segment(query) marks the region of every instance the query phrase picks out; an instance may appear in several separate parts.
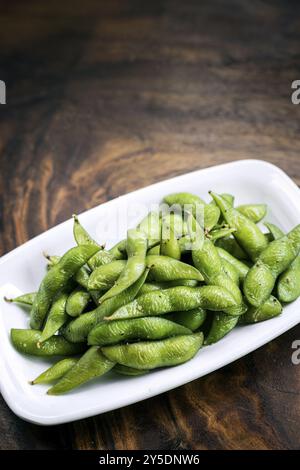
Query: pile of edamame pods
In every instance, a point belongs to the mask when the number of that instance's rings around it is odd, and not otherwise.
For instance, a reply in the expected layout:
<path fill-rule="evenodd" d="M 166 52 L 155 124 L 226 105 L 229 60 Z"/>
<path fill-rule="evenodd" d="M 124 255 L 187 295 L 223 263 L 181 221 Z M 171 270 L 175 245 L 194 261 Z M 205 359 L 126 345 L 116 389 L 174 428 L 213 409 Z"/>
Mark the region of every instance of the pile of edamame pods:
<path fill-rule="evenodd" d="M 62 356 L 60 360 L 36 378 L 31 384 L 53 384 L 47 393 L 51 395 L 63 394 L 111 370 L 118 374 L 133 376 L 144 374 L 153 369 L 181 364 L 193 358 L 201 347 L 217 342 L 236 326 L 267 320 L 280 314 L 284 303 L 293 302 L 300 294 L 300 224 L 286 234 L 277 226 L 266 222 L 264 233 L 258 224 L 267 214 L 266 204 L 250 204 L 235 207 L 233 195 L 227 194 L 219 195 L 210 191 L 211 202 L 207 203 L 197 196 L 189 193 L 168 194 L 163 201 L 167 211 L 158 210 L 150 212 L 135 229 L 128 230 L 127 238 L 108 250 L 94 241 L 75 215 L 73 229 L 76 245 L 62 256 L 48 255 L 47 272 L 36 293 L 26 294 L 10 300 L 30 307 L 30 329 L 11 329 L 12 344 L 21 353 L 43 357 Z M 202 213 L 201 222 L 197 214 Z"/>

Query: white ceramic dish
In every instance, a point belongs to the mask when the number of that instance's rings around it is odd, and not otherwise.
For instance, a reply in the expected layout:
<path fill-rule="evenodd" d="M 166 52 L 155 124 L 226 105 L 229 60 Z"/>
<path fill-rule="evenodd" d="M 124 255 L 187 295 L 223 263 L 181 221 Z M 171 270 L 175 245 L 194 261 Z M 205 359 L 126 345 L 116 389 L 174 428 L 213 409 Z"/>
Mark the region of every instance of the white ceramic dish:
<path fill-rule="evenodd" d="M 72 221 L 68 220 L 35 238 L 2 257 L 0 261 L 0 382 L 1 392 L 9 407 L 20 417 L 31 422 L 44 425 L 53 425 L 84 418 L 118 408 L 159 394 L 205 375 L 245 355 L 285 332 L 300 321 L 300 299 L 286 307 L 282 315 L 264 323 L 237 328 L 217 344 L 201 349 L 194 359 L 183 365 L 153 372 L 144 376 L 132 378 L 118 377 L 111 373 L 80 388 L 64 396 L 52 397 L 45 394 L 46 386 L 30 386 L 27 382 L 46 368 L 49 362 L 42 359 L 23 356 L 14 350 L 10 342 L 9 333 L 11 327 L 26 328 L 28 324 L 28 316 L 20 307 L 3 302 L 3 295 L 13 296 L 23 292 L 30 292 L 36 289 L 45 270 L 45 263 L 41 257 L 42 250 L 58 255 L 74 245 L 72 236 Z M 95 234 L 95 227 L 99 227 L 99 218 L 103 222 L 106 216 L 111 219 L 119 209 L 136 201 L 149 204 L 158 202 L 165 194 L 176 191 L 189 191 L 207 198 L 207 191 L 211 189 L 220 192 L 229 192 L 236 195 L 237 203 L 256 202 L 266 202 L 269 206 L 268 220 L 278 223 L 283 229 L 288 230 L 300 222 L 300 190 L 282 170 L 268 163 L 254 160 L 244 160 L 193 172 L 155 184 L 116 199 L 85 212 L 80 217 L 83 224 L 91 234 Z M 139 220 L 133 216 L 131 222 L 132 227 Z M 124 222 L 123 232 L 119 236 L 124 236 L 126 227 Z"/>

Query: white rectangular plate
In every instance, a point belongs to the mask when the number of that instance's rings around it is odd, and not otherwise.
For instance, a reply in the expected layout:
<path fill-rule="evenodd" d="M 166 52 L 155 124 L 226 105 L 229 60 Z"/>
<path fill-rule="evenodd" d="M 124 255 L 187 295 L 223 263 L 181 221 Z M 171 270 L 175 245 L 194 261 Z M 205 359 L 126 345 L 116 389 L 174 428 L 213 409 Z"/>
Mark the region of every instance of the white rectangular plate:
<path fill-rule="evenodd" d="M 200 350 L 194 359 L 182 365 L 152 372 L 144 376 L 132 378 L 118 377 L 111 373 L 80 388 L 64 396 L 53 397 L 45 394 L 47 386 L 30 386 L 28 380 L 33 379 L 49 365 L 49 361 L 38 358 L 26 357 L 15 351 L 10 342 L 9 333 L 11 328 L 28 328 L 28 314 L 18 306 L 8 304 L 3 301 L 3 295 L 11 296 L 36 290 L 45 271 L 45 263 L 42 257 L 43 251 L 53 254 L 61 254 L 75 244 L 72 235 L 72 221 L 68 220 L 26 243 L 1 258 L 0 263 L 0 384 L 1 392 L 9 407 L 20 417 L 31 422 L 44 425 L 53 425 L 84 418 L 131 404 L 174 388 L 205 375 L 247 354 L 288 330 L 300 321 L 300 299 L 284 308 L 282 315 L 266 322 L 245 327 L 238 327 L 218 343 Z M 96 237 L 107 218 L 112 219 L 120 209 L 133 203 L 150 204 L 159 202 L 163 196 L 171 192 L 189 191 L 208 199 L 208 190 L 233 193 L 238 204 L 250 202 L 266 202 L 269 207 L 268 220 L 278 224 L 287 231 L 300 222 L 300 191 L 288 176 L 280 169 L 268 163 L 254 160 L 244 160 L 193 172 L 152 185 L 108 202 L 81 214 L 80 219 L 89 232 Z M 139 219 L 139 215 L 133 215 L 129 225 L 134 226 Z M 115 232 L 110 231 L 108 240 L 115 242 Z M 124 223 L 123 233 L 118 233 L 120 237 L 125 235 L 126 223 Z"/>

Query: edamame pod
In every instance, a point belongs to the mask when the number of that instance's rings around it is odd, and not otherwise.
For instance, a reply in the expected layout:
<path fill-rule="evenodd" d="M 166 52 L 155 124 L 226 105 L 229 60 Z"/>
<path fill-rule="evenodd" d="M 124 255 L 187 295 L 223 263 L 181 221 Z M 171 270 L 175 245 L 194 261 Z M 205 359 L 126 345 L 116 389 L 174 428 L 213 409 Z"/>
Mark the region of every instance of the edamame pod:
<path fill-rule="evenodd" d="M 111 288 L 115 283 L 118 279 L 124 269 L 126 265 L 126 260 L 115 260 L 110 263 L 97 267 L 91 274 L 89 278 L 88 285 L 88 290 L 106 290 Z"/>
<path fill-rule="evenodd" d="M 205 340 L 205 344 L 209 345 L 215 343 L 221 339 L 231 331 L 235 327 L 238 322 L 240 317 L 235 316 L 231 316 L 224 313 L 215 313 L 207 338 Z M 241 315 L 242 318 L 245 315 Z"/>
<path fill-rule="evenodd" d="M 71 249 L 64 254 L 58 263 L 49 270 L 45 276 L 39 288 L 33 304 L 30 316 L 30 325 L 32 328 L 39 329 L 42 327 L 52 301 L 57 292 L 65 287 L 67 283 L 74 275 L 99 249 L 98 247 L 91 245 L 82 245 Z"/>
<path fill-rule="evenodd" d="M 181 252 L 179 244 L 177 239 L 173 231 L 170 227 L 166 228 L 165 227 L 163 223 L 162 239 L 161 240 L 160 250 L 160 254 L 178 260 L 180 260 L 181 254 Z"/>
<path fill-rule="evenodd" d="M 91 330 L 88 336 L 88 345 L 99 345 L 101 346 L 125 342 L 129 340 L 157 340 L 167 338 L 173 336 L 192 334 L 191 330 L 190 330 L 167 319 L 159 317 L 147 317 L 143 318 L 136 318 L 124 320 L 119 320 L 101 323 Z"/>
<path fill-rule="evenodd" d="M 149 372 L 149 370 L 145 369 L 137 369 L 125 366 L 121 364 L 116 364 L 113 369 L 113 372 L 115 372 L 118 374 L 126 376 L 138 376 L 143 375 Z"/>
<path fill-rule="evenodd" d="M 183 193 L 178 193 L 170 194 L 164 197 L 163 201 L 170 206 L 181 206 L 182 210 L 191 210 L 192 214 L 198 221 L 202 214 L 204 217 L 204 225 L 205 229 L 210 230 L 216 225 L 219 219 L 220 215 L 220 211 L 218 207 L 214 205 L 207 204 L 199 197 L 195 195 L 188 193 L 181 192 Z"/>
<path fill-rule="evenodd" d="M 206 318 L 206 311 L 201 308 L 197 308 L 189 311 L 180 311 L 167 314 L 163 317 L 188 328 L 192 331 L 198 330 L 204 322 Z"/>
<path fill-rule="evenodd" d="M 161 239 L 161 218 L 159 212 L 152 211 L 138 224 L 137 229 L 143 232 L 147 238 L 148 244 L 148 248 L 151 248 L 159 244 Z"/>
<path fill-rule="evenodd" d="M 65 338 L 70 341 L 76 343 L 85 341 L 90 331 L 94 327 L 106 317 L 110 315 L 120 307 L 130 302 L 135 298 L 146 279 L 148 274 L 148 270 L 146 270 L 138 281 L 120 294 L 107 300 L 94 310 L 86 313 L 68 323 L 61 331 Z"/>
<path fill-rule="evenodd" d="M 88 260 L 89 267 L 93 270 L 98 266 L 111 262 L 113 258 L 110 253 L 97 243 L 81 225 L 77 216 L 73 215 L 74 222 L 73 229 L 73 233 L 75 241 L 79 245 L 90 245 L 98 247 L 98 251 Z"/>
<path fill-rule="evenodd" d="M 255 323 L 267 320 L 277 316 L 281 314 L 282 310 L 282 305 L 274 296 L 270 296 L 268 300 L 264 304 L 259 307 L 250 306 L 247 312 L 239 318 L 239 323 L 244 324 Z"/>
<path fill-rule="evenodd" d="M 217 247 L 217 249 L 219 256 L 223 259 L 221 260 L 225 260 L 234 266 L 239 275 L 239 278 L 240 282 L 243 282 L 249 270 L 249 267 L 245 264 L 244 263 L 237 259 L 225 250 L 221 248 Z"/>
<path fill-rule="evenodd" d="M 260 255 L 254 266 L 250 269 L 245 279 L 244 286 L 244 293 L 249 303 L 255 307 L 258 307 L 264 303 L 268 299 L 272 292 L 277 278 L 283 271 L 285 271 L 294 260 L 299 253 L 300 249 L 300 224 L 293 229 L 293 230 L 283 237 L 270 243 L 264 251 Z"/>
<path fill-rule="evenodd" d="M 19 352 L 30 355 L 39 356 L 66 356 L 75 355 L 82 352 L 86 349 L 86 345 L 81 343 L 73 344 L 67 341 L 64 337 L 56 335 L 38 346 L 36 345 L 40 342 L 41 334 L 40 330 L 26 329 L 11 329 L 11 339 L 14 346 Z"/>
<path fill-rule="evenodd" d="M 120 345 L 108 346 L 102 347 L 103 354 L 110 360 L 124 365 L 128 367 L 132 367 L 138 369 L 152 369 L 160 367 L 173 366 L 180 364 L 192 359 L 201 347 L 203 343 L 203 333 L 199 333 L 189 335 L 179 336 L 158 341 L 148 341 L 136 343 Z"/>
<path fill-rule="evenodd" d="M 126 239 L 122 240 L 113 246 L 109 251 L 109 253 L 112 258 L 110 262 L 113 260 L 123 260 L 127 258 L 126 245 Z"/>
<path fill-rule="evenodd" d="M 233 264 L 232 264 L 225 259 L 222 259 L 222 266 L 224 271 L 229 278 L 237 285 L 239 285 L 240 279 L 239 273 Z"/>
<path fill-rule="evenodd" d="M 127 249 L 128 259 L 125 267 L 112 288 L 101 297 L 101 301 L 103 301 L 119 294 L 137 281 L 143 273 L 146 267 L 146 261 L 147 239 L 145 235 L 142 231 L 132 229 L 127 231 Z"/>
<path fill-rule="evenodd" d="M 18 296 L 14 298 L 9 299 L 11 298 L 4 297 L 4 299 L 6 302 L 15 303 L 19 303 L 23 305 L 30 306 L 33 304 L 34 299 L 36 295 L 36 292 L 32 292 L 34 293 L 29 293 Z"/>
<path fill-rule="evenodd" d="M 238 211 L 253 222 L 256 223 L 260 222 L 266 215 L 267 213 L 267 205 L 265 204 L 245 204 L 243 205 L 237 206 L 236 209 Z"/>
<path fill-rule="evenodd" d="M 66 305 L 68 297 L 68 292 L 61 292 L 54 301 L 51 307 L 45 323 L 38 345 L 44 342 L 53 336 L 66 322 L 68 318 L 66 311 Z"/>
<path fill-rule="evenodd" d="M 281 238 L 285 235 L 283 231 L 276 225 L 269 222 L 265 222 L 264 224 L 267 228 L 268 229 L 272 239 L 271 241 Z"/>
<path fill-rule="evenodd" d="M 216 246 L 223 249 L 236 258 L 236 259 L 241 260 L 247 260 L 248 256 L 245 251 L 241 248 L 237 241 L 233 238 L 222 238 L 217 240 L 216 241 Z"/>
<path fill-rule="evenodd" d="M 66 313 L 72 317 L 76 317 L 82 314 L 83 310 L 84 311 L 91 300 L 91 294 L 83 288 L 79 287 L 71 293 L 68 297 L 66 304 Z"/>
<path fill-rule="evenodd" d="M 100 377 L 113 368 L 115 364 L 102 354 L 100 348 L 96 346 L 89 349 L 78 361 L 52 388 L 47 391 L 47 395 L 58 395 L 63 394 L 72 390 L 96 377 Z"/>
<path fill-rule="evenodd" d="M 278 298 L 281 302 L 288 303 L 293 301 L 297 299 L 300 295 L 300 255 L 298 255 L 288 268 L 281 274 L 278 280 L 277 289 Z"/>
<path fill-rule="evenodd" d="M 160 245 L 157 245 L 153 247 L 149 249 L 148 248 L 147 255 L 160 255 Z"/>
<path fill-rule="evenodd" d="M 69 358 L 63 359 L 58 362 L 39 375 L 37 378 L 29 383 L 33 385 L 38 384 L 47 384 L 58 380 L 62 377 L 78 362 L 78 358 L 74 358 Z"/>
<path fill-rule="evenodd" d="M 195 280 L 199 281 L 203 280 L 203 277 L 199 271 L 194 267 L 188 264 L 166 256 L 162 256 L 150 255 L 146 257 L 146 265 L 150 270 L 148 278 L 149 281 L 163 282 L 168 281 L 172 281 L 182 279 Z"/>
<path fill-rule="evenodd" d="M 110 320 L 161 315 L 170 312 L 191 310 L 199 307 L 210 310 L 220 311 L 236 305 L 236 301 L 230 292 L 225 288 L 216 286 L 186 287 L 181 286 L 163 290 L 150 292 L 141 296 L 124 306 L 115 311 L 111 316 L 104 318 Z"/>
<path fill-rule="evenodd" d="M 235 209 L 226 201 L 220 196 L 214 193 L 210 192 L 220 209 L 225 220 L 229 226 L 237 230 L 233 233 L 234 237 L 251 259 L 255 261 L 263 250 L 265 249 L 268 243 L 263 234 L 256 224 Z"/>

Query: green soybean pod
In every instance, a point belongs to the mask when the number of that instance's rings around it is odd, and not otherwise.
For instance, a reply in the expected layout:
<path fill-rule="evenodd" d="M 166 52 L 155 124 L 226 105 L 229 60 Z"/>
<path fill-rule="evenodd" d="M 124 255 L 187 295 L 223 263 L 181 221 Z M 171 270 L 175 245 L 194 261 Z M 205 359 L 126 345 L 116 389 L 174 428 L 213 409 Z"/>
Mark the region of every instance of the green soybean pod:
<path fill-rule="evenodd" d="M 146 258 L 146 264 L 148 268 L 150 268 L 148 279 L 150 281 L 162 282 L 183 279 L 202 281 L 203 277 L 201 273 L 194 267 L 188 264 L 172 258 L 165 256 L 148 255 Z"/>
<path fill-rule="evenodd" d="M 278 280 L 277 289 L 277 293 L 278 297 L 281 302 L 288 303 L 292 302 L 297 299 L 300 295 L 300 255 L 298 255 L 288 268 L 281 274 Z"/>
<path fill-rule="evenodd" d="M 193 358 L 203 344 L 203 333 L 192 334 L 174 337 L 158 341 L 149 341 L 127 344 L 102 347 L 102 352 L 109 360 L 117 362 L 126 366 L 138 369 L 144 369 L 148 370 L 160 367 L 174 366 L 185 362 Z"/>
<path fill-rule="evenodd" d="M 188 234 L 187 227 L 187 225 L 182 214 L 183 213 L 173 212 L 167 212 L 167 213 L 163 215 L 162 222 L 162 224 L 165 224 L 170 227 L 170 228 L 173 232 L 175 237 L 178 239 Z"/>
<path fill-rule="evenodd" d="M 216 243 L 215 243 L 218 248 L 221 248 L 226 251 L 234 257 L 239 260 L 247 260 L 248 256 L 246 252 L 241 248 L 237 241 L 233 238 L 229 237 L 230 238 L 223 238 L 216 240 Z"/>
<path fill-rule="evenodd" d="M 147 255 L 160 255 L 160 245 L 155 245 L 157 246 L 154 246 L 147 250 Z"/>
<path fill-rule="evenodd" d="M 260 255 L 253 267 L 249 271 L 244 282 L 244 293 L 249 303 L 255 307 L 258 307 L 267 301 L 273 290 L 278 276 L 287 269 L 297 256 L 300 250 L 300 224 L 293 229 L 293 230 L 283 237 L 270 243 L 264 251 Z"/>
<path fill-rule="evenodd" d="M 229 263 L 235 268 L 238 273 L 240 282 L 243 282 L 249 270 L 249 267 L 244 263 L 233 256 L 225 250 L 221 248 L 217 247 L 218 255 L 222 258 L 223 262 L 225 260 Z"/>
<path fill-rule="evenodd" d="M 205 340 L 205 344 L 209 345 L 215 343 L 221 339 L 231 331 L 235 327 L 239 320 L 239 319 L 245 315 L 241 315 L 240 317 L 227 315 L 227 314 L 218 312 L 214 314 L 214 316 L 211 327 L 209 331 L 208 335 Z"/>
<path fill-rule="evenodd" d="M 47 392 L 48 395 L 58 395 L 66 393 L 95 378 L 103 375 L 113 368 L 115 364 L 102 354 L 100 348 L 96 346 L 90 348 L 66 374 L 51 388 Z"/>
<path fill-rule="evenodd" d="M 200 307 L 209 310 L 220 311 L 236 305 L 236 301 L 230 292 L 225 288 L 217 286 L 213 286 L 191 287 L 179 286 L 173 288 L 157 291 L 150 292 L 139 297 L 126 305 L 122 306 L 111 315 L 105 319 L 110 320 L 161 315 L 167 313 L 190 310 Z"/>
<path fill-rule="evenodd" d="M 260 222 L 266 215 L 267 213 L 267 205 L 265 204 L 246 204 L 238 206 L 235 208 L 242 214 L 253 222 L 256 223 Z"/>
<path fill-rule="evenodd" d="M 264 235 L 255 223 L 246 217 L 240 212 L 232 207 L 227 201 L 220 196 L 210 191 L 210 193 L 220 209 L 225 220 L 231 228 L 235 228 L 234 237 L 251 259 L 255 261 L 263 250 L 266 248 L 268 243 Z"/>
<path fill-rule="evenodd" d="M 162 237 L 161 241 L 160 250 L 160 254 L 166 256 L 173 258 L 177 260 L 180 260 L 181 256 L 181 250 L 177 239 L 173 231 L 169 226 L 168 230 L 164 227 L 164 223 L 163 226 Z"/>
<path fill-rule="evenodd" d="M 239 285 L 240 281 L 240 278 L 239 273 L 233 264 L 232 264 L 225 259 L 223 257 L 222 262 L 222 266 L 224 271 L 229 278 L 237 285 Z"/>
<path fill-rule="evenodd" d="M 35 329 L 41 329 L 54 297 L 61 289 L 65 288 L 68 282 L 74 275 L 96 252 L 99 248 L 92 245 L 82 245 L 71 249 L 64 254 L 58 263 L 48 271 L 41 283 L 33 304 L 30 316 L 30 326 Z"/>
<path fill-rule="evenodd" d="M 29 293 L 18 296 L 14 298 L 10 298 L 4 297 L 4 299 L 6 302 L 13 303 L 18 303 L 23 305 L 30 306 L 33 304 L 34 299 L 36 295 L 36 292 L 32 292 L 34 293 Z"/>
<path fill-rule="evenodd" d="M 183 335 L 192 333 L 190 330 L 167 319 L 159 317 L 147 317 L 143 318 L 136 318 L 124 320 L 119 320 L 101 323 L 91 330 L 88 336 L 88 345 L 98 345 L 102 346 L 135 340 L 158 340 L 173 336 Z"/>
<path fill-rule="evenodd" d="M 148 283 L 144 283 L 142 287 L 140 289 L 138 293 L 138 296 L 142 295 L 146 293 L 162 289 L 161 284 L 162 283 L 146 282 Z"/>
<path fill-rule="evenodd" d="M 275 317 L 281 314 L 282 310 L 282 305 L 274 296 L 270 296 L 268 300 L 264 304 L 259 307 L 250 306 L 247 312 L 239 318 L 239 323 L 244 324 L 256 323 L 270 319 Z"/>
<path fill-rule="evenodd" d="M 44 357 L 49 356 L 67 356 L 79 354 L 86 349 L 86 345 L 82 343 L 74 344 L 67 341 L 64 337 L 56 335 L 38 346 L 41 337 L 41 333 L 39 330 L 27 329 L 11 329 L 11 341 L 16 350 L 24 354 Z"/>
<path fill-rule="evenodd" d="M 79 287 L 73 291 L 68 297 L 66 304 L 66 313 L 72 317 L 76 317 L 82 314 L 82 313 L 86 308 L 90 302 L 91 300 L 91 294 L 86 290 L 80 287 Z"/>
<path fill-rule="evenodd" d="M 267 228 L 269 231 L 270 236 L 271 234 L 271 241 L 281 238 L 285 235 L 283 231 L 276 225 L 272 223 L 268 222 L 265 222 L 264 224 Z"/>
<path fill-rule="evenodd" d="M 77 216 L 73 215 L 74 222 L 73 227 L 73 233 L 75 241 L 79 245 L 90 245 L 98 247 L 98 251 L 88 261 L 89 267 L 93 270 L 98 266 L 111 262 L 113 259 L 112 255 L 95 241 L 89 234 L 81 225 Z"/>
<path fill-rule="evenodd" d="M 204 217 L 204 225 L 205 229 L 210 230 L 216 225 L 219 219 L 220 215 L 220 211 L 218 207 L 214 205 L 207 204 L 199 197 L 190 193 L 183 192 L 181 193 L 176 193 L 170 194 L 164 197 L 163 201 L 170 206 L 181 206 L 182 210 L 191 209 L 193 215 L 197 218 L 203 213 Z"/>
<path fill-rule="evenodd" d="M 162 225 L 160 214 L 161 213 L 154 211 L 148 213 L 142 221 L 138 224 L 137 229 L 143 232 L 147 238 L 148 244 L 148 248 L 151 248 L 159 244 L 161 239 L 161 223 Z"/>
<path fill-rule="evenodd" d="M 210 240 L 215 241 L 221 238 L 227 237 L 231 235 L 231 234 L 235 232 L 235 229 L 233 228 L 225 227 L 222 227 L 218 228 L 213 229 L 215 230 L 210 231 L 208 235 L 207 236 Z"/>
<path fill-rule="evenodd" d="M 71 358 L 66 358 L 61 360 L 53 365 L 45 371 L 38 376 L 37 378 L 30 382 L 31 385 L 40 384 L 46 384 L 57 381 L 67 373 L 78 361 L 78 359 L 70 357 Z"/>
<path fill-rule="evenodd" d="M 109 254 L 112 258 L 110 262 L 114 259 L 115 260 L 123 260 L 127 258 L 127 253 L 126 249 L 127 245 L 126 240 L 125 238 L 124 240 L 122 240 L 116 244 L 109 250 Z"/>
<path fill-rule="evenodd" d="M 39 341 L 39 345 L 52 337 L 66 322 L 68 318 L 66 311 L 66 305 L 69 294 L 63 291 L 57 297 L 53 302 L 46 320 L 45 326 L 44 327 Z"/>
<path fill-rule="evenodd" d="M 172 321 L 188 328 L 192 331 L 198 330 L 203 324 L 205 320 L 207 315 L 205 310 L 201 308 L 197 308 L 189 311 L 182 311 L 170 313 L 165 315 L 164 317 Z"/>
<path fill-rule="evenodd" d="M 88 285 L 88 290 L 106 290 L 111 288 L 115 283 L 118 279 L 124 269 L 126 265 L 126 260 L 115 260 L 110 263 L 97 267 L 91 274 L 89 278 Z"/>
<path fill-rule="evenodd" d="M 148 270 L 146 270 L 138 281 L 120 294 L 105 301 L 100 306 L 93 310 L 84 314 L 68 323 L 61 331 L 64 337 L 71 342 L 77 343 L 85 341 L 92 328 L 102 321 L 104 317 L 108 317 L 115 311 L 122 306 L 127 304 L 135 298 L 146 279 L 148 274 Z"/>
<path fill-rule="evenodd" d="M 128 259 L 124 268 L 114 286 L 105 293 L 101 298 L 102 302 L 107 299 L 119 294 L 137 281 L 145 270 L 146 266 L 147 239 L 144 233 L 140 230 L 130 229 L 127 233 L 127 249 Z"/>
<path fill-rule="evenodd" d="M 213 242 L 205 238 L 199 249 L 194 249 L 192 252 L 192 258 L 195 266 L 202 274 L 206 283 L 209 285 L 213 285 L 223 287 L 227 289 L 231 293 L 235 300 L 237 305 L 225 311 L 227 314 L 234 315 L 239 315 L 245 313 L 246 307 L 244 304 L 242 294 L 236 282 L 229 277 L 223 267 L 222 259 L 219 255 L 217 249 L 213 243 Z M 190 223 L 196 223 L 194 219 L 190 219 Z"/>
<path fill-rule="evenodd" d="M 125 366 L 121 364 L 116 364 L 113 369 L 113 372 L 115 372 L 120 375 L 127 376 L 131 376 L 131 377 L 143 375 L 149 372 L 149 370 L 144 369 L 137 369 L 130 367 Z"/>

